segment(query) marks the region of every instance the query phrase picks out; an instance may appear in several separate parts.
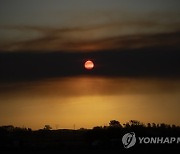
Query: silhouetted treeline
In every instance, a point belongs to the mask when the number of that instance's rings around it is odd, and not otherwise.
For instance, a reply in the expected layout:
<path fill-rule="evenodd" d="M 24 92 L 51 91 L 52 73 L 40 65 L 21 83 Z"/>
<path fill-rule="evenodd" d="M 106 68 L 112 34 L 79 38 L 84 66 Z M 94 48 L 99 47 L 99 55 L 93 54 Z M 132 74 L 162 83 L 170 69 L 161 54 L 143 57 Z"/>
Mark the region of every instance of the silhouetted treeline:
<path fill-rule="evenodd" d="M 92 129 L 88 129 L 82 128 L 77 130 L 63 129 L 53 130 L 50 125 L 45 125 L 43 129 L 33 130 L 29 128 L 25 128 L 15 127 L 11 125 L 7 126 L 0 126 L 0 150 L 54 150 L 52 151 L 60 150 L 58 151 L 74 150 L 97 151 L 95 150 L 112 151 L 127 151 L 123 146 L 122 141 L 122 136 L 127 133 L 133 132 L 137 135 L 135 136 L 144 137 L 180 137 L 180 126 L 164 124 L 165 123 L 158 124 L 152 123 L 144 124 L 136 120 L 132 120 L 122 125 L 118 120 L 111 120 L 108 126 L 97 126 Z M 162 144 L 154 145 L 150 144 L 146 145 L 138 145 L 137 145 L 128 150 L 129 151 L 134 150 L 138 150 L 142 151 L 146 150 L 150 151 L 157 150 L 165 151 L 180 150 L 179 144 Z"/>

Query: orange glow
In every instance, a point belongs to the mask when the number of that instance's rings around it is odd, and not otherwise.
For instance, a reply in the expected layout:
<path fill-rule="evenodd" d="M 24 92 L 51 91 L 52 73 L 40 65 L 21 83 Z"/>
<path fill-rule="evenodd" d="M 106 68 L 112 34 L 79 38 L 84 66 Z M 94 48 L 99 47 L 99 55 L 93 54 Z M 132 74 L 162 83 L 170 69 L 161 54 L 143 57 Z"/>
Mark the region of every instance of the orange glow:
<path fill-rule="evenodd" d="M 91 61 L 89 60 L 85 62 L 84 67 L 89 70 L 93 69 L 94 67 L 94 63 Z"/>
<path fill-rule="evenodd" d="M 146 123 L 151 122 L 159 123 L 164 122 L 164 123 L 180 125 L 179 116 L 180 84 L 179 80 L 146 79 L 126 78 L 121 77 L 117 78 L 90 76 L 86 76 L 82 75 L 82 76 L 47 79 L 31 82 L 24 83 L 20 82 L 16 83 L 8 83 L 6 87 L 10 89 L 0 93 L 0 117 L 5 117 L 0 119 L 0 126 L 11 124 L 15 126 L 24 126 L 28 128 L 37 129 L 43 128 L 44 124 L 49 124 L 56 130 L 56 125 L 60 125 L 59 129 L 63 128 L 68 129 L 74 129 L 74 124 L 76 125 L 76 129 L 82 128 L 92 128 L 95 126 L 102 126 L 107 125 L 111 119 L 116 119 L 122 123 L 122 124 L 132 119 L 137 119 L 142 122 Z M 6 86 L 0 84 L 0 91 Z"/>

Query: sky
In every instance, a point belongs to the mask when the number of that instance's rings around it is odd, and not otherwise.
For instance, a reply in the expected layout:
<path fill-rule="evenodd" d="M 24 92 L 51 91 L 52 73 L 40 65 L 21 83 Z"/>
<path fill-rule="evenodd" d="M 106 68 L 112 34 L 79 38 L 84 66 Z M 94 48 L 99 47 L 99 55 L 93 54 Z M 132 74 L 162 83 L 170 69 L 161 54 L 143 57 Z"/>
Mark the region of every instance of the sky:
<path fill-rule="evenodd" d="M 107 125 L 109 121 L 114 119 L 124 122 L 131 120 L 139 120 L 146 123 L 147 122 L 166 123 L 180 125 L 179 121 L 180 79 L 180 17 L 180 0 L 83 0 L 18 0 L 14 1 L 10 0 L 0 0 L 0 125 L 10 125 L 28 127 L 35 129 L 41 128 L 48 123 L 55 129 L 58 124 L 59 128 L 74 128 L 75 123 L 77 128 L 85 127 L 88 128 L 99 125 Z M 88 60 L 94 61 L 94 68 L 91 70 L 85 70 L 84 63 Z"/>
<path fill-rule="evenodd" d="M 92 128 L 95 126 L 101 126 L 108 125 L 110 120 L 116 119 L 122 124 L 127 122 L 130 120 L 138 120 L 146 124 L 149 122 L 152 123 L 162 123 L 180 125 L 179 116 L 180 85 L 180 81 L 176 79 L 171 80 L 159 78 L 160 79 L 152 78 L 154 79 L 146 78 L 129 78 L 125 77 L 117 78 L 110 78 L 90 76 L 86 76 L 62 78 L 57 78 L 27 82 L 15 82 L 7 84 L 0 84 L 0 125 L 12 125 L 20 127 L 29 127 L 33 129 L 38 129 L 42 128 L 47 124 L 51 125 L 53 129 L 61 129 L 63 128 L 74 129 L 74 124 L 76 129 L 82 128 Z"/>
<path fill-rule="evenodd" d="M 155 1 L 143 0 L 111 0 L 113 1 L 105 0 L 85 0 L 87 1 L 79 0 L 74 1 L 72 0 L 51 0 L 53 1 L 45 0 L 32 1 L 22 0 L 11 1 L 9 0 L 0 0 L 0 17 L 1 21 L 0 26 L 0 51 L 63 51 L 81 51 L 83 52 L 100 50 L 115 49 L 138 48 L 149 46 L 163 46 L 161 45 L 177 46 L 179 42 L 180 12 L 179 8 L 180 4 L 179 0 L 159 0 Z M 167 34 L 167 38 L 164 38 L 163 34 Z"/>

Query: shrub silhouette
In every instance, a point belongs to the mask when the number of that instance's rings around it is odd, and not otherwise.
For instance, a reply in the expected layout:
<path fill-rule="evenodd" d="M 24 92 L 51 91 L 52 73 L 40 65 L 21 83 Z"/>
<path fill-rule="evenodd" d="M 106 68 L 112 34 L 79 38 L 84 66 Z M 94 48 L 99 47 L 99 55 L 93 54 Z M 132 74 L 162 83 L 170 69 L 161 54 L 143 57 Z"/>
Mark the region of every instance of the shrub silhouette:
<path fill-rule="evenodd" d="M 44 128 L 44 130 L 51 130 L 53 128 L 49 125 L 45 125 Z"/>

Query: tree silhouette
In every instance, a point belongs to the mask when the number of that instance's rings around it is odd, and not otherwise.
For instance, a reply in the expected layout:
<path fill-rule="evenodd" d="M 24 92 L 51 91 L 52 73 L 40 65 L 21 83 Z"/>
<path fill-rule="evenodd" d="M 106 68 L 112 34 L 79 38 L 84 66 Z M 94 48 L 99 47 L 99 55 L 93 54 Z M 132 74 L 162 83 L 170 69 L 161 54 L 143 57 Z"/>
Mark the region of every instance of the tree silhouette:
<path fill-rule="evenodd" d="M 109 124 L 110 127 L 122 127 L 119 121 L 115 120 L 111 120 Z"/>
<path fill-rule="evenodd" d="M 44 130 L 51 130 L 53 128 L 49 125 L 45 125 L 44 128 Z"/>

